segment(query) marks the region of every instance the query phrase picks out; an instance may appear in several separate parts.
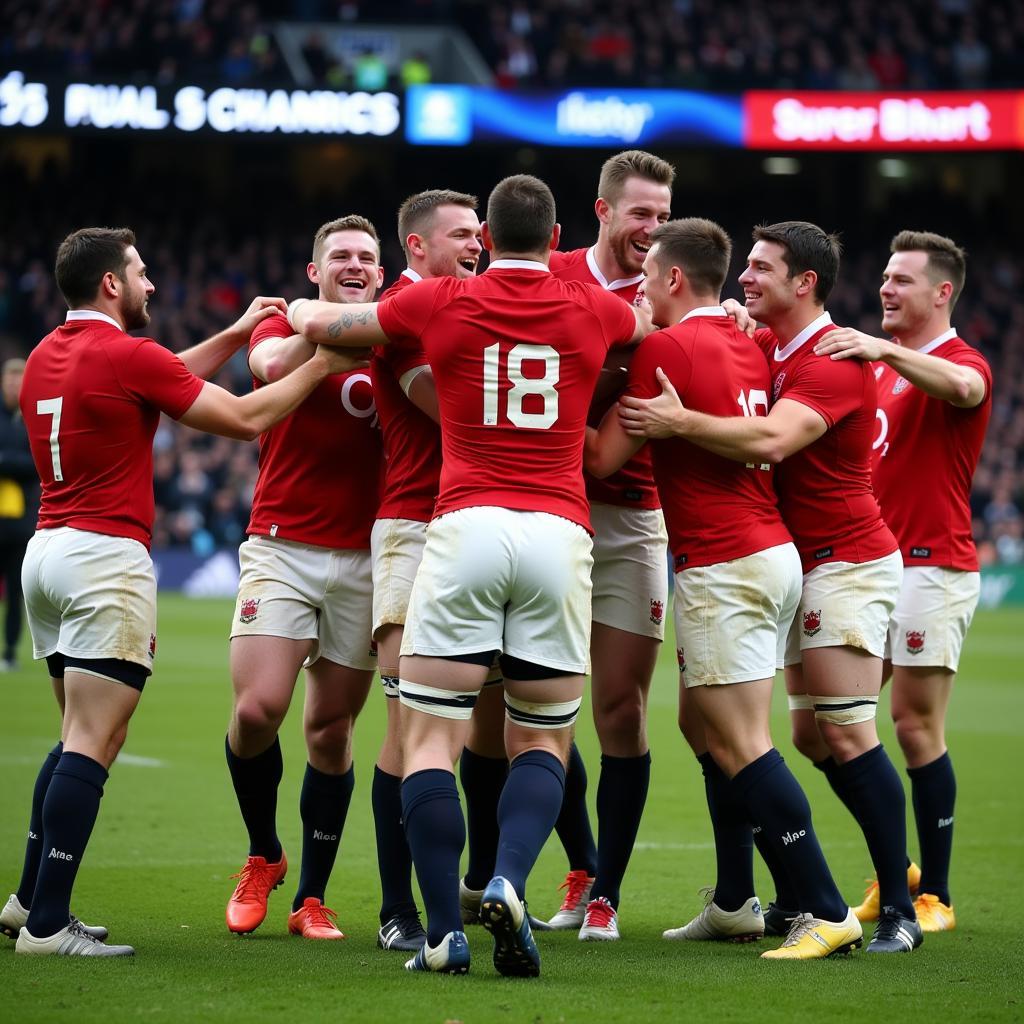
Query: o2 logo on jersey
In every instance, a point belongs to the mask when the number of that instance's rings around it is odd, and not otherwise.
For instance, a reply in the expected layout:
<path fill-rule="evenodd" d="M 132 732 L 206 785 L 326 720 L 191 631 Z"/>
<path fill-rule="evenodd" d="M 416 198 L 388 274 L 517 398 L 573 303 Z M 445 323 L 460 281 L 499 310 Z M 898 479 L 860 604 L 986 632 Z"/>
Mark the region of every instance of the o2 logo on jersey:
<path fill-rule="evenodd" d="M 889 427 L 888 417 L 883 409 L 879 408 L 876 411 L 876 418 L 879 428 L 878 433 L 872 445 L 872 450 L 877 450 L 881 448 L 881 457 L 885 457 L 889 449 L 889 442 L 886 440 Z"/>
<path fill-rule="evenodd" d="M 360 419 L 371 419 L 371 427 L 376 427 L 380 424 L 373 396 L 371 378 L 365 373 L 353 373 L 345 379 L 340 392 L 340 400 L 343 407 L 351 416 Z M 356 389 L 359 384 L 366 384 L 365 388 Z"/>
<path fill-rule="evenodd" d="M 907 652 L 913 655 L 919 654 L 923 651 L 925 644 L 926 631 L 916 631 L 908 630 L 905 635 Z"/>

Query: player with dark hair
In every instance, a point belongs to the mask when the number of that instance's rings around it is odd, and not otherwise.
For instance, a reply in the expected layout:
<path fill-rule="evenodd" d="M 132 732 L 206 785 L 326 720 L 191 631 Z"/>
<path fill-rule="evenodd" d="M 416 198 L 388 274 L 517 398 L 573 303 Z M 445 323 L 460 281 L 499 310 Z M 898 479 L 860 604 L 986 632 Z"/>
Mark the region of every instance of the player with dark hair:
<path fill-rule="evenodd" d="M 602 753 L 597 795 L 598 843 L 594 844 L 585 799 L 587 779 L 583 761 L 573 744 L 566 780 L 566 796 L 556 829 L 569 859 L 563 903 L 547 924 L 554 929 L 580 928 L 580 939 L 613 940 L 619 938 L 617 913 L 621 884 L 632 852 L 646 800 L 651 760 L 646 731 L 646 713 L 649 689 L 664 630 L 664 610 L 667 604 L 666 533 L 648 451 L 643 449 L 607 480 L 586 477 L 594 536 L 591 658 L 593 715 Z M 610 157 L 602 166 L 594 210 L 600 226 L 594 246 L 551 256 L 551 271 L 562 280 L 595 283 L 630 304 L 635 300 L 652 232 L 670 216 L 674 167 L 653 154 L 633 149 Z M 590 422 L 596 426 L 618 393 L 594 402 Z"/>
<path fill-rule="evenodd" d="M 716 804 L 738 803 L 750 820 L 758 822 L 799 895 L 799 911 L 848 934 L 833 950 L 840 953 L 861 944 L 861 929 L 833 883 L 814 832 L 807 798 L 770 740 L 769 719 L 776 660 L 794 618 L 801 591 L 801 560 L 778 511 L 770 464 L 734 462 L 677 437 L 652 444 L 655 477 L 666 513 L 676 571 L 675 624 L 681 663 L 680 714 L 704 770 L 713 822 Z M 665 223 L 651 234 L 652 247 L 644 262 L 645 290 L 656 323 L 666 328 L 647 337 L 633 356 L 626 395 L 653 399 L 665 388 L 672 388 L 691 409 L 728 416 L 736 409 L 767 415 L 768 366 L 764 356 L 735 325 L 718 298 L 729 268 L 731 242 L 719 224 L 696 218 Z M 686 926 L 664 932 L 668 939 L 759 939 L 765 923 L 753 887 L 751 845 L 747 839 L 745 864 L 723 861 L 732 851 L 718 849 L 721 834 L 715 829 L 720 878 L 703 912 Z M 605 476 L 638 450 L 647 439 L 627 434 L 615 409 L 611 409 L 596 432 L 589 428 L 584 462 L 590 471 Z"/>
<path fill-rule="evenodd" d="M 888 624 L 899 590 L 903 567 L 896 540 L 883 521 L 871 489 L 870 462 L 876 407 L 874 376 L 867 364 L 854 361 L 833 362 L 815 355 L 814 346 L 833 325 L 824 305 L 839 272 L 839 240 L 807 222 L 790 221 L 756 228 L 746 268 L 741 276 L 748 314 L 769 326 L 754 336 L 769 360 L 772 382 L 771 405 L 768 415 L 716 416 L 683 408 L 669 389 L 653 400 L 624 399 L 622 413 L 627 429 L 647 437 L 677 434 L 712 452 L 744 463 L 781 464 L 775 476 L 782 515 L 800 551 L 804 574 L 800 611 L 791 631 L 784 660 L 797 749 L 817 749 L 823 737 L 830 755 L 826 763 L 817 762 L 861 826 L 879 877 L 884 914 L 867 950 L 876 953 L 912 951 L 922 939 L 907 885 L 905 803 L 902 784 L 877 735 L 875 720 Z M 764 956 L 803 959 L 824 956 L 850 941 L 847 922 L 830 922 L 795 913 L 799 897 L 793 892 L 778 894 L 792 920 L 784 946 Z"/>
<path fill-rule="evenodd" d="M 440 406 L 443 458 L 440 493 L 413 591 L 403 640 L 400 687 L 405 778 L 402 795 L 406 831 L 428 913 L 428 942 L 407 968 L 464 974 L 470 963 L 459 903 L 459 859 L 466 833 L 452 766 L 465 744 L 470 714 L 496 652 L 501 652 L 507 712 L 506 741 L 511 765 L 498 807 L 499 841 L 495 874 L 483 892 L 479 916 L 495 938 L 494 963 L 502 974 L 536 976 L 540 962 L 524 905 L 526 879 L 561 809 L 569 733 L 580 705 L 588 657 L 591 545 L 581 467 L 586 411 L 609 346 L 638 340 L 647 330 L 645 315 L 592 287 L 554 280 L 546 263 L 560 236 L 550 189 L 536 178 L 520 175 L 505 179 L 492 191 L 482 238 L 494 257 L 486 274 L 474 279 L 437 278 L 405 289 L 383 304 L 344 311 L 324 304 L 292 303 L 289 316 L 307 336 L 355 346 L 386 340 L 423 347 L 434 372 Z"/>
<path fill-rule="evenodd" d="M 20 402 L 42 488 L 38 530 L 28 545 L 22 578 L 36 659 L 45 658 L 62 717 L 62 741 L 49 753 L 36 781 L 22 882 L 0 915 L 4 931 L 18 934 L 17 953 L 42 955 L 121 956 L 133 954 L 133 947 L 104 945 L 105 929 L 84 927 L 68 910 L 72 887 L 96 819 L 108 769 L 124 742 L 129 722 L 151 670 L 156 648 L 156 584 L 148 551 L 153 518 L 152 441 L 162 412 L 196 429 L 250 440 L 292 411 L 327 375 L 353 363 L 332 352 L 317 352 L 301 370 L 255 394 L 239 398 L 200 378 L 215 374 L 261 322 L 284 308 L 283 300 L 258 297 L 234 326 L 176 357 L 151 340 L 127 334 L 148 324 L 147 304 L 154 291 L 130 229 L 85 228 L 68 235 L 58 250 L 55 277 L 70 309 L 66 322 L 37 344 L 27 363 Z"/>
<path fill-rule="evenodd" d="M 898 539 L 905 566 L 902 588 L 889 627 L 884 676 L 892 676 L 891 706 L 897 737 L 908 765 L 921 858 L 915 907 L 923 932 L 949 930 L 956 926 L 948 879 L 952 845 L 956 781 L 945 738 L 945 718 L 963 643 L 980 595 L 980 575 L 971 524 L 970 489 L 992 410 L 992 372 L 984 357 L 959 337 L 950 319 L 965 280 L 965 252 L 950 239 L 930 232 L 901 231 L 893 239 L 880 290 L 883 329 L 893 336 L 891 342 L 844 328 L 822 338 L 815 350 L 834 359 L 858 358 L 876 363 L 878 402 L 873 481 L 883 516 Z M 856 913 L 863 922 L 879 918 L 879 885 L 873 881 Z"/>
<path fill-rule="evenodd" d="M 418 951 L 425 939 L 412 891 L 412 861 L 402 822 L 399 675 L 399 654 L 413 580 L 418 567 L 437 496 L 441 463 L 436 393 L 424 353 L 386 345 L 374 351 L 370 366 L 383 435 L 385 476 L 382 497 L 371 537 L 374 578 L 373 628 L 387 708 L 387 730 L 374 772 L 372 798 L 382 896 L 378 945 L 383 949 Z M 398 232 L 409 265 L 383 295 L 382 300 L 426 277 L 474 277 L 482 250 L 476 196 L 449 190 L 430 190 L 409 196 L 398 209 Z M 473 869 L 473 836 L 482 830 L 473 817 L 481 800 L 486 808 L 482 821 L 495 821 L 494 810 L 507 769 L 503 745 L 497 751 L 483 744 L 475 727 L 481 713 L 489 707 L 492 718 L 499 715 L 498 738 L 504 711 L 499 688 L 477 703 L 473 730 L 459 764 L 470 817 L 470 862 Z M 487 879 L 493 874 L 493 853 Z"/>

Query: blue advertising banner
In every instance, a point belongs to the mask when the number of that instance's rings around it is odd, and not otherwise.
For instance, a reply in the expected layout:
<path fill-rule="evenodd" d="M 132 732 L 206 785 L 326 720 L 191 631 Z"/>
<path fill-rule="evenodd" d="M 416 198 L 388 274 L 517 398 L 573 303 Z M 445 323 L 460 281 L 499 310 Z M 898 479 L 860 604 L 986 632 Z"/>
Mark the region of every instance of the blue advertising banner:
<path fill-rule="evenodd" d="M 743 143 L 743 117 L 740 97 L 667 90 L 613 90 L 583 89 L 557 93 L 512 92 L 455 85 L 423 85 L 409 88 L 406 98 L 406 140 L 412 144 L 460 146 L 472 142 L 520 141 L 548 146 L 646 146 L 658 143 L 685 143 L 740 147 Z"/>

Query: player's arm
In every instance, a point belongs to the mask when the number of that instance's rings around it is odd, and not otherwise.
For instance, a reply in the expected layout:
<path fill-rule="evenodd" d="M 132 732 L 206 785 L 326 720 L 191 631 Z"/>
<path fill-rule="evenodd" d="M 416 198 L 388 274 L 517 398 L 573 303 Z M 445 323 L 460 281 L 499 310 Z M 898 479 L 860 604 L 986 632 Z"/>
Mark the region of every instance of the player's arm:
<path fill-rule="evenodd" d="M 440 417 L 436 386 L 430 364 L 422 364 L 404 373 L 399 380 L 399 384 L 406 396 L 419 410 L 432 419 L 435 423 L 439 423 Z"/>
<path fill-rule="evenodd" d="M 316 351 L 316 346 L 305 340 L 301 335 L 296 334 L 288 337 L 268 337 L 257 344 L 249 353 L 248 364 L 253 376 L 266 383 L 277 381 L 310 359 Z"/>
<path fill-rule="evenodd" d="M 815 345 L 815 353 L 836 360 L 859 358 L 866 361 L 883 362 L 930 396 L 941 399 L 961 408 L 975 408 L 986 398 L 986 383 L 981 374 L 974 368 L 957 364 L 941 357 L 922 353 L 899 345 L 891 341 L 874 337 L 850 328 L 841 328 L 829 332 Z"/>
<path fill-rule="evenodd" d="M 180 353 L 179 358 L 192 373 L 205 380 L 215 375 L 234 354 L 238 349 L 247 344 L 255 327 L 268 317 L 285 313 L 287 308 L 284 298 L 257 296 L 242 315 L 234 324 L 208 339 Z"/>
<path fill-rule="evenodd" d="M 363 303 L 343 304 L 326 302 L 321 300 L 296 299 L 288 307 L 288 320 L 293 329 L 311 343 L 329 346 L 362 348 L 389 343 L 389 339 L 382 329 L 377 318 L 377 303 Z"/>
<path fill-rule="evenodd" d="M 326 348 L 318 348 L 309 360 L 281 379 L 241 397 L 237 396 L 207 381 L 191 406 L 180 418 L 180 422 L 196 429 L 242 440 L 253 440 L 289 414 L 328 376 L 366 365 L 365 361 L 355 360 L 349 353 Z"/>
<path fill-rule="evenodd" d="M 583 457 L 584 469 L 593 476 L 603 479 L 620 469 L 646 442 L 646 437 L 627 435 L 615 407 L 611 407 L 605 414 L 598 428 L 587 427 Z"/>
<path fill-rule="evenodd" d="M 625 432 L 634 437 L 662 438 L 680 436 L 718 455 L 737 461 L 775 464 L 812 443 L 827 431 L 829 425 L 820 414 L 802 403 L 787 399 L 778 400 L 767 416 L 717 417 L 685 408 L 667 377 L 659 367 L 656 374 L 662 387 L 662 394 L 652 399 L 641 399 L 627 396 L 620 400 L 618 413 Z"/>

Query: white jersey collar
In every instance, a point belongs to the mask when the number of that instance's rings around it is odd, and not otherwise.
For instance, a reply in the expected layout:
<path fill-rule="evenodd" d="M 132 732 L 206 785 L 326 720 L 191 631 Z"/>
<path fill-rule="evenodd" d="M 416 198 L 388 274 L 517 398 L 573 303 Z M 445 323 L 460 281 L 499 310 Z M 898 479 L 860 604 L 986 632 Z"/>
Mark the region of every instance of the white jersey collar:
<path fill-rule="evenodd" d="M 722 305 L 713 306 L 698 307 L 691 310 L 682 317 L 679 322 L 681 323 L 691 318 L 698 317 L 720 317 L 728 315 Z"/>
<path fill-rule="evenodd" d="M 78 309 L 74 310 L 69 310 L 66 316 L 66 322 L 96 320 L 105 322 L 113 326 L 119 330 L 124 331 L 122 325 L 106 314 L 97 310 Z"/>
<path fill-rule="evenodd" d="M 549 273 L 550 271 L 547 265 L 540 261 L 517 259 L 499 259 L 490 261 L 488 269 L 518 269 L 531 270 Z"/>
<path fill-rule="evenodd" d="M 916 351 L 922 354 L 929 354 L 946 342 L 957 336 L 957 332 L 955 328 L 951 328 L 928 343 Z"/>
<path fill-rule="evenodd" d="M 597 263 L 596 245 L 587 250 L 586 257 L 587 265 L 597 282 L 606 290 L 616 290 L 637 285 L 643 280 L 643 273 L 630 278 L 619 279 L 609 282 L 602 273 Z"/>
<path fill-rule="evenodd" d="M 797 351 L 807 340 L 827 326 L 833 323 L 829 313 L 824 311 L 820 316 L 809 324 L 794 338 L 783 347 L 776 347 L 774 359 L 778 361 L 784 361 Z"/>
<path fill-rule="evenodd" d="M 411 268 L 408 267 L 403 270 L 401 276 L 403 276 L 415 283 L 422 280 L 422 275 Z"/>

